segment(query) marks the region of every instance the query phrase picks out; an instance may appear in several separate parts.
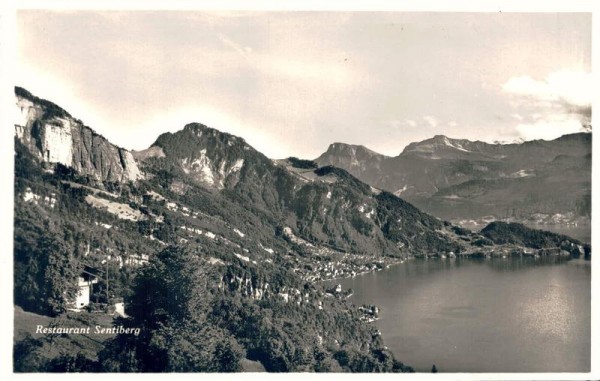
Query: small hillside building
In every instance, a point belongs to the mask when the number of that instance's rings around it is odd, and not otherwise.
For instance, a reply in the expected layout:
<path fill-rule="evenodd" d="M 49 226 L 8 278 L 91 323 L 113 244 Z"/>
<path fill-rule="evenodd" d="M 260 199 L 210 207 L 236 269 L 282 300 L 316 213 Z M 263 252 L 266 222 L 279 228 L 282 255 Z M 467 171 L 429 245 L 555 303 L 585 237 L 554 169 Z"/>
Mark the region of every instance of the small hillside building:
<path fill-rule="evenodd" d="M 97 284 L 99 280 L 99 276 L 92 271 L 94 270 L 86 266 L 78 278 L 78 286 L 79 288 L 77 296 L 75 300 L 75 309 L 79 310 L 89 305 L 90 301 L 90 297 L 93 291 L 93 284 Z"/>

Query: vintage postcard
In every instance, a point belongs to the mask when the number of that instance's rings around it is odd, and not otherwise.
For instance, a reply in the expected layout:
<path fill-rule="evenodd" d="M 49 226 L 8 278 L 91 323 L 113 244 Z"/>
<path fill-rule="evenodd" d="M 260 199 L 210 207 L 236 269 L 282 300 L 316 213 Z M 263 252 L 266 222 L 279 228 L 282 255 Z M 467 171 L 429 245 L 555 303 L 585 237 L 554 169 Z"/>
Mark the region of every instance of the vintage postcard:
<path fill-rule="evenodd" d="M 542 11 L 512 9 L 439 9 L 191 7 L 155 8 L 28 6 L 3 13 L 4 120 L 8 211 L 6 260 L 7 288 L 9 351 L 2 356 L 11 374 L 68 373 L 238 373 L 417 373 L 449 379 L 590 379 L 598 370 L 592 349 L 592 107 L 593 96 L 592 59 L 593 9 L 585 3 L 569 12 L 559 6 Z"/>

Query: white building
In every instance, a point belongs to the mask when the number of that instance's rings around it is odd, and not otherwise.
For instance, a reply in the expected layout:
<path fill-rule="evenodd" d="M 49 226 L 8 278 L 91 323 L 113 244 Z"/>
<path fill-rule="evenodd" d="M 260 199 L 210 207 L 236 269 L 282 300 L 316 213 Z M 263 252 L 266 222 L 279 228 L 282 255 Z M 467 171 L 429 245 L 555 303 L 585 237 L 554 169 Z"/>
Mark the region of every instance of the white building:
<path fill-rule="evenodd" d="M 90 297 L 92 293 L 92 285 L 98 283 L 98 277 L 91 273 L 84 270 L 78 278 L 78 286 L 79 288 L 77 296 L 75 300 L 75 309 L 81 309 L 89 305 L 90 301 Z"/>

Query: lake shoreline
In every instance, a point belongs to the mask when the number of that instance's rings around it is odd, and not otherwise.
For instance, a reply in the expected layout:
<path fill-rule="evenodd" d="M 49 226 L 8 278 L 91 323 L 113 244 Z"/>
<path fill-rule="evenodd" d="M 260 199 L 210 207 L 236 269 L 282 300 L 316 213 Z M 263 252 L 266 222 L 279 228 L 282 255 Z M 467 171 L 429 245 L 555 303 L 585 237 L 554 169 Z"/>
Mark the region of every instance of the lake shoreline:
<path fill-rule="evenodd" d="M 562 256 L 534 257 L 533 256 L 512 257 L 474 258 L 470 257 L 415 259 L 391 265 L 384 270 L 338 280 L 344 289 L 353 288 L 353 305 L 369 304 L 379 306 L 379 320 L 372 322 L 380 330 L 386 344 L 396 357 L 419 372 L 429 372 L 433 363 L 442 372 L 482 372 L 583 371 L 589 368 L 590 301 L 590 261 Z M 504 369 L 482 353 L 501 355 Z M 546 342 L 554 343 L 551 351 L 541 350 Z M 519 353 L 530 358 L 529 362 L 518 357 Z M 458 351 L 466 351 L 464 355 L 457 356 Z M 576 266 L 563 266 L 569 262 Z M 542 355 L 547 352 L 548 360 Z"/>

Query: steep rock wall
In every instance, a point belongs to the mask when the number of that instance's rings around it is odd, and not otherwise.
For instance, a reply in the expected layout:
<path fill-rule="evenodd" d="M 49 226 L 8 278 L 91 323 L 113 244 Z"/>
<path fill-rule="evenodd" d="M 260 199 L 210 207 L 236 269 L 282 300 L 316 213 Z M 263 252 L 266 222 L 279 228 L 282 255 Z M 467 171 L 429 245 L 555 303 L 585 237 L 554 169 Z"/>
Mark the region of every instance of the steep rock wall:
<path fill-rule="evenodd" d="M 22 89 L 17 89 L 14 117 L 15 135 L 29 150 L 36 157 L 42 161 L 50 163 L 59 163 L 72 168 L 84 175 L 88 175 L 100 182 L 120 182 L 135 181 L 143 177 L 131 152 L 112 144 L 106 139 L 55 105 L 37 98 Z"/>

